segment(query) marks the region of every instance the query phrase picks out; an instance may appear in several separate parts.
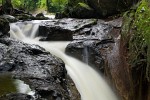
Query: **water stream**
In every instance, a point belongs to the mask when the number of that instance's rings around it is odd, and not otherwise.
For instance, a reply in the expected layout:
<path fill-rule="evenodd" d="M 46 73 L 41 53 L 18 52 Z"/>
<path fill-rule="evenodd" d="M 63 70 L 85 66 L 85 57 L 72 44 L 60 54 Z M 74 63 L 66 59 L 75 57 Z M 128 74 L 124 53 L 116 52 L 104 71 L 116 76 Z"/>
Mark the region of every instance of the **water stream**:
<path fill-rule="evenodd" d="M 20 40 L 26 43 L 32 44 L 36 44 L 44 48 L 51 53 L 56 56 L 60 58 L 65 62 L 66 68 L 68 73 L 75 83 L 76 86 L 78 90 L 81 95 L 82 100 L 118 100 L 117 98 L 111 89 L 105 81 L 102 76 L 89 66 L 74 58 L 68 56 L 64 53 L 65 49 L 65 48 L 69 42 L 58 41 L 56 42 L 50 42 L 46 41 L 44 42 L 38 41 L 38 38 L 35 38 L 35 37 L 38 32 L 38 26 L 40 22 L 41 21 L 35 21 L 33 22 L 25 22 L 19 23 L 21 22 L 10 24 L 11 28 L 10 33 L 13 38 Z M 85 49 L 85 53 L 87 56 L 87 54 Z"/>

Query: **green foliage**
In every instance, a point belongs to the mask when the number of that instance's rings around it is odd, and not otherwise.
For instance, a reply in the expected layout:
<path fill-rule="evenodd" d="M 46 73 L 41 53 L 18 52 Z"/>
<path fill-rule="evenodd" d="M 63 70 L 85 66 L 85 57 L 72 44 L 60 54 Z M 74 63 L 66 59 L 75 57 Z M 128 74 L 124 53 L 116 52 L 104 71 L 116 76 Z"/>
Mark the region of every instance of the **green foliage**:
<path fill-rule="evenodd" d="M 150 5 L 149 7 L 150 2 L 146 0 L 142 0 L 139 4 L 138 9 L 137 7 L 136 11 L 134 10 L 133 9 L 131 13 L 131 11 L 124 16 L 126 16 L 128 17 L 125 24 L 123 27 L 123 32 L 122 36 L 127 38 L 125 39 L 128 40 L 129 59 L 131 66 L 137 69 L 142 68 L 143 72 L 144 73 L 145 73 L 144 77 L 147 78 L 148 81 L 150 81 Z M 128 34 L 125 34 L 126 33 Z M 125 36 L 126 35 L 128 36 Z"/>
<path fill-rule="evenodd" d="M 68 0 L 51 0 L 50 5 L 49 3 L 48 10 L 51 12 L 60 12 L 64 10 L 66 5 L 68 4 Z"/>
<path fill-rule="evenodd" d="M 88 7 L 90 6 L 85 3 L 83 3 L 79 2 L 78 4 L 82 7 L 89 10 L 93 10 L 92 9 L 91 7 Z"/>
<path fill-rule="evenodd" d="M 12 0 L 13 7 L 18 8 L 20 8 L 21 7 L 23 3 L 22 4 L 23 0 Z"/>
<path fill-rule="evenodd" d="M 149 81 L 150 81 L 150 8 L 149 6 L 150 2 L 146 0 L 142 0 L 140 5 L 137 10 L 135 14 L 135 17 L 134 26 L 137 27 L 137 33 L 139 36 L 139 37 L 143 38 L 139 41 L 143 41 L 143 44 L 140 45 L 145 46 L 147 47 L 146 52 L 147 53 L 146 58 L 147 63 L 146 72 L 146 76 Z"/>
<path fill-rule="evenodd" d="M 19 8 L 23 9 L 27 11 L 33 11 L 42 9 L 43 10 L 47 10 L 51 12 L 55 12 L 53 13 L 58 12 L 59 12 L 63 11 L 65 7 L 68 2 L 68 0 L 12 0 L 12 3 L 15 8 Z"/>
<path fill-rule="evenodd" d="M 0 0 L 0 5 L 2 5 L 2 0 Z"/>

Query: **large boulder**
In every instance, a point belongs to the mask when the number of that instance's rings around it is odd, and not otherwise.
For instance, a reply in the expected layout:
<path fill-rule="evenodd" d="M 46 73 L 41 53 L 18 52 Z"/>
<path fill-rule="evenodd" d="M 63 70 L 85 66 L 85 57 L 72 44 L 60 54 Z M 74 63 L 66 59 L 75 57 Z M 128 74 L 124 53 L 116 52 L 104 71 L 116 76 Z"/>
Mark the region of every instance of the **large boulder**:
<path fill-rule="evenodd" d="M 56 99 L 65 100 L 77 100 L 81 97 L 80 96 L 78 92 L 71 92 L 74 91 L 78 91 L 74 88 L 70 88 L 71 84 L 73 83 L 67 75 L 67 72 L 65 68 L 65 65 L 62 60 L 52 55 L 48 52 L 46 51 L 42 48 L 36 45 L 31 45 L 27 44 L 8 38 L 0 38 L 0 73 L 10 73 L 11 77 L 14 79 L 18 79 L 23 81 L 30 86 L 31 90 L 35 92 L 37 96 L 37 100 L 39 100 L 38 97 L 43 98 L 45 99 L 43 100 L 58 100 Z M 74 87 L 74 86 L 75 85 L 71 86 Z"/>
<path fill-rule="evenodd" d="M 73 56 L 90 65 L 104 72 L 104 60 L 101 54 L 100 49 L 102 49 L 107 46 L 104 44 L 112 43 L 114 42 L 112 37 L 111 37 L 110 33 L 113 27 L 105 22 L 101 20 L 99 20 L 96 25 L 93 26 L 88 28 L 83 28 L 85 29 L 81 30 L 73 36 L 74 41 L 73 41 L 69 44 L 68 45 L 66 49 L 66 53 L 71 56 Z"/>
<path fill-rule="evenodd" d="M 38 36 L 42 36 L 43 38 L 41 40 L 57 41 L 63 41 L 61 40 L 68 41 L 73 40 L 73 34 L 86 27 L 89 27 L 97 23 L 97 20 L 95 19 L 84 19 L 86 20 L 80 19 L 74 19 L 68 18 L 70 19 L 63 18 L 65 19 L 59 19 L 58 21 L 58 19 L 46 21 L 42 21 L 44 22 L 40 24 L 39 28 L 39 32 Z"/>

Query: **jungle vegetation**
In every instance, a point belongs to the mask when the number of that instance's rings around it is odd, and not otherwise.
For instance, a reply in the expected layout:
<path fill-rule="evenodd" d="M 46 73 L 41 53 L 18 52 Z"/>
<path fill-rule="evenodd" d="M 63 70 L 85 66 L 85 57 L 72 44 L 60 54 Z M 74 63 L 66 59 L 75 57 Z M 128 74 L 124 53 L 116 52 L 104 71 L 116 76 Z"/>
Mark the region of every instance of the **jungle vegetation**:
<path fill-rule="evenodd" d="M 68 0 L 0 0 L 0 4 L 2 5 L 3 3 L 7 1 L 11 1 L 12 4 L 14 8 L 23 9 L 21 10 L 30 11 L 43 11 L 43 10 L 53 13 L 59 12 L 63 11 L 68 3 Z"/>

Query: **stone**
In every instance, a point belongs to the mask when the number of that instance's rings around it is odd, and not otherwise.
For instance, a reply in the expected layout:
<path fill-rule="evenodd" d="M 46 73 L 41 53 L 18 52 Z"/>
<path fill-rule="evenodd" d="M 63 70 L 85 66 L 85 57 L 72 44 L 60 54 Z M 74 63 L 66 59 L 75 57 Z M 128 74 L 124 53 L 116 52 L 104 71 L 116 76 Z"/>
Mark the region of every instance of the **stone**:
<path fill-rule="evenodd" d="M 49 41 L 60 41 L 64 40 L 65 41 L 69 41 L 73 39 L 73 34 L 78 31 L 86 27 L 89 27 L 97 23 L 97 20 L 95 19 L 74 19 L 70 18 L 66 19 L 65 18 L 63 19 L 57 19 L 53 20 L 45 21 L 44 22 L 40 24 L 39 28 L 39 32 L 38 36 L 40 36 L 44 37 L 40 40 L 46 41 L 44 40 Z"/>
<path fill-rule="evenodd" d="M 75 34 L 74 34 L 73 38 L 74 40 L 69 44 L 68 44 L 65 52 L 69 55 L 81 60 L 82 61 L 99 70 L 101 70 L 101 72 L 104 72 L 104 60 L 102 56 L 100 51 L 99 50 L 105 47 L 103 44 L 112 43 L 114 43 L 113 39 L 109 33 L 110 33 L 113 27 L 107 24 L 105 24 L 105 22 L 101 20 L 99 20 L 96 25 L 92 25 L 94 26 L 88 28 L 84 28 L 84 29 Z"/>
<path fill-rule="evenodd" d="M 0 96 L 0 100 L 36 100 L 30 95 L 19 93 L 9 93 L 11 94 L 7 94 L 1 97 Z"/>
<path fill-rule="evenodd" d="M 6 19 L 10 22 L 10 23 L 18 21 L 18 18 L 17 20 L 14 16 L 10 15 L 7 15 L 5 14 L 1 16 Z"/>
<path fill-rule="evenodd" d="M 35 17 L 30 14 L 22 13 L 20 14 L 15 14 L 14 16 L 19 20 L 24 20 L 22 21 L 31 20 L 35 18 Z"/>
<path fill-rule="evenodd" d="M 74 93 L 72 93 L 72 91 L 76 91 L 78 90 L 73 90 L 69 88 L 67 87 L 70 87 L 66 85 L 71 83 L 67 83 L 71 80 L 67 75 L 67 71 L 66 71 L 64 62 L 59 58 L 58 58 L 46 51 L 42 48 L 36 45 L 32 45 L 26 44 L 22 42 L 8 38 L 0 38 L 0 73 L 10 73 L 12 78 L 14 79 L 18 79 L 23 81 L 28 85 L 30 86 L 31 90 L 35 91 L 35 92 L 37 96 L 37 100 L 39 100 L 38 97 L 41 98 L 43 98 L 45 100 L 53 100 L 57 99 L 66 100 L 77 100 L 80 98 L 76 99 L 72 99 L 76 97 L 73 96 L 81 97 L 80 96 L 78 92 Z M 76 95 L 71 95 L 70 97 L 70 93 Z"/>

